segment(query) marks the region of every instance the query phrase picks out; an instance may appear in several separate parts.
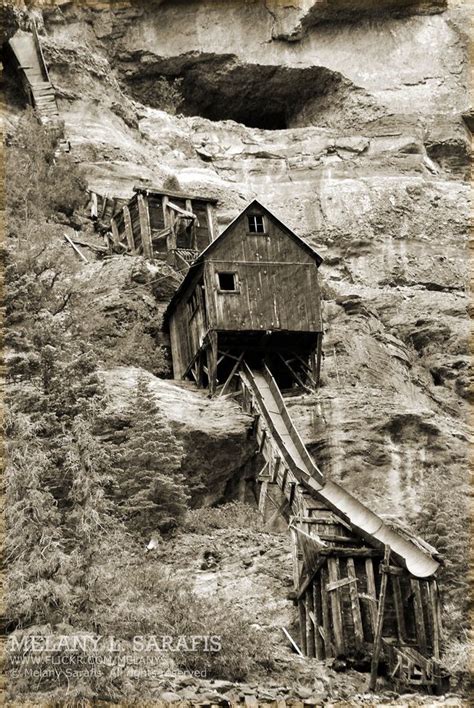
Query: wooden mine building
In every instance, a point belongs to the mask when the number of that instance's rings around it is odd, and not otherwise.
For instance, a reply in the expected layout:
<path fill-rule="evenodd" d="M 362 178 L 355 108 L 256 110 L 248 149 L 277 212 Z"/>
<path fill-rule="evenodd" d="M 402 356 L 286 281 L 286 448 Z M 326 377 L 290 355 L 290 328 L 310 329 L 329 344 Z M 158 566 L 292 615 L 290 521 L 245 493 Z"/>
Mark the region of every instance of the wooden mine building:
<path fill-rule="evenodd" d="M 208 386 L 213 394 L 220 385 L 226 390 L 242 359 L 257 364 L 266 359 L 282 386 L 294 380 L 304 386 L 317 384 L 319 376 L 322 330 L 318 276 L 318 268 L 322 260 L 316 251 L 255 199 L 227 227 L 219 237 L 212 241 L 194 262 L 172 300 L 166 314 L 166 322 L 169 327 L 175 378 L 192 378 L 201 386 Z"/>
<path fill-rule="evenodd" d="M 116 213 L 111 220 L 111 229 L 115 248 L 122 244 L 124 250 L 130 253 L 156 259 L 166 260 L 179 270 L 186 270 L 189 265 L 217 236 L 217 227 L 214 211 L 215 199 L 186 194 L 181 192 L 159 191 L 135 187 L 133 198 Z"/>

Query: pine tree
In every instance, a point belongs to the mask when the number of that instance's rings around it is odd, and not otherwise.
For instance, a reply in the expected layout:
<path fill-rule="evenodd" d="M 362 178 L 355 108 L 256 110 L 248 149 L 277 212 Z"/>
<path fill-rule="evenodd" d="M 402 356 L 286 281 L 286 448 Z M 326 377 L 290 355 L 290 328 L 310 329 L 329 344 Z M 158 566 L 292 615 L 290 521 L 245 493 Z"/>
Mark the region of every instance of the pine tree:
<path fill-rule="evenodd" d="M 182 447 L 172 432 L 164 416 L 160 414 L 146 381 L 139 378 L 135 399 L 129 411 L 129 423 L 128 438 L 119 451 L 118 460 L 118 500 L 119 508 L 130 527 L 145 534 L 158 530 L 165 532 L 175 527 L 182 521 L 187 510 L 188 493 L 184 478 L 180 473 L 182 454 Z"/>
<path fill-rule="evenodd" d="M 35 440 L 35 435 L 24 416 L 19 416 L 10 426 L 10 434 L 14 426 L 21 433 L 10 440 L 6 473 L 8 502 L 6 516 L 7 525 L 6 554 L 9 568 L 8 579 L 9 590 L 7 616 L 15 625 L 52 623 L 69 615 L 74 601 L 68 576 L 70 565 L 61 526 L 61 514 L 56 500 L 45 482 L 51 475 L 51 461 Z"/>

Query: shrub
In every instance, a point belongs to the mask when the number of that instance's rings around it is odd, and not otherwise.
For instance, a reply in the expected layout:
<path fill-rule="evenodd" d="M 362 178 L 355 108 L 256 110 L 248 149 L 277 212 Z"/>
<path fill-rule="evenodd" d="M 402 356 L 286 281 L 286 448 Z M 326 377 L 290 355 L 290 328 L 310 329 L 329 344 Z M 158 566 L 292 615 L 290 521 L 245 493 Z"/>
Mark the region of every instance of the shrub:
<path fill-rule="evenodd" d="M 261 530 L 263 522 L 261 516 L 256 508 L 250 505 L 238 501 L 235 501 L 215 507 L 203 507 L 188 511 L 185 522 L 185 529 L 191 532 L 205 535 L 215 529 L 247 528 L 248 529 Z"/>

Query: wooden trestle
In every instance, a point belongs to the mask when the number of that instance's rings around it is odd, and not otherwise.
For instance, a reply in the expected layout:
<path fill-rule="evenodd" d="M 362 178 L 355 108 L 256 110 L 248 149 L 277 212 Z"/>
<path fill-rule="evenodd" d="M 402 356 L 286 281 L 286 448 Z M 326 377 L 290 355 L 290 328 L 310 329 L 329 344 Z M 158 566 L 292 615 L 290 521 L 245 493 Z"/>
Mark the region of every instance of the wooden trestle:
<path fill-rule="evenodd" d="M 246 368 L 240 375 L 243 409 L 255 416 L 255 436 L 264 464 L 258 480 L 260 486 L 259 507 L 267 520 L 279 513 L 285 515 L 293 539 L 294 585 L 299 614 L 300 648 L 305 655 L 322 660 L 333 657 L 351 658 L 372 667 L 370 688 L 374 689 L 380 657 L 397 687 L 424 688 L 429 691 L 440 690 L 442 674 L 439 662 L 441 641 L 441 618 L 437 583 L 434 577 L 420 579 L 412 575 L 391 557 L 389 547 L 372 547 L 356 534 L 350 524 L 304 485 L 299 471 L 310 456 L 291 422 L 282 398 L 261 379 L 256 385 L 252 378 L 260 375 Z M 311 460 L 317 487 L 319 470 Z M 269 500 L 273 507 L 268 514 Z"/>

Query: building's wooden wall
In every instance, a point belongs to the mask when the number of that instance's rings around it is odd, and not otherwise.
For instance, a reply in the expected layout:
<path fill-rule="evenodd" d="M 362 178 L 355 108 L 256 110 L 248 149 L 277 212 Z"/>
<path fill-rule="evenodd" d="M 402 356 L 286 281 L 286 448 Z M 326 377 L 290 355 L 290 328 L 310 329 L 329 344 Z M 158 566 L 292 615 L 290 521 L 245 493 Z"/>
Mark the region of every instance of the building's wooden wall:
<path fill-rule="evenodd" d="M 205 276 L 206 291 L 208 295 L 208 309 L 210 326 L 216 330 L 245 331 L 263 331 L 270 330 L 304 332 L 316 332 L 321 330 L 319 295 L 316 266 L 314 262 L 297 264 L 275 263 L 262 264 L 258 262 L 244 263 L 236 263 L 230 260 L 217 262 L 213 260 L 206 263 Z M 218 272 L 233 272 L 237 274 L 239 291 L 235 292 L 220 291 L 218 285 Z"/>
<path fill-rule="evenodd" d="M 182 296 L 170 321 L 170 337 L 172 352 L 174 378 L 182 378 L 197 353 L 203 344 L 206 334 L 208 330 L 206 312 L 202 287 L 202 280 L 199 280 L 196 285 L 192 285 Z M 193 313 L 190 304 L 190 297 L 195 294 L 197 306 Z"/>
<path fill-rule="evenodd" d="M 231 230 L 215 248 L 206 263 L 205 279 L 210 327 L 220 330 L 277 330 L 301 332 L 316 332 L 322 330 L 317 266 L 314 258 L 269 217 L 265 217 L 267 230 L 265 234 L 250 234 L 247 230 L 247 218 L 245 213 L 232 225 Z M 219 292 L 217 272 L 236 272 L 240 283 L 240 293 Z"/>

